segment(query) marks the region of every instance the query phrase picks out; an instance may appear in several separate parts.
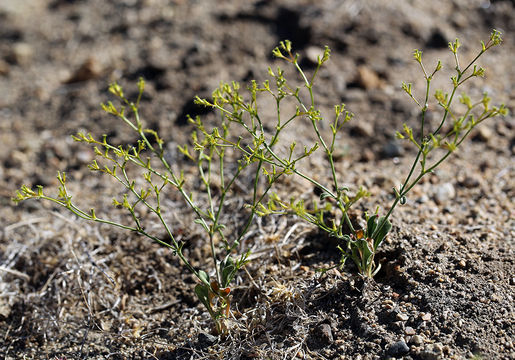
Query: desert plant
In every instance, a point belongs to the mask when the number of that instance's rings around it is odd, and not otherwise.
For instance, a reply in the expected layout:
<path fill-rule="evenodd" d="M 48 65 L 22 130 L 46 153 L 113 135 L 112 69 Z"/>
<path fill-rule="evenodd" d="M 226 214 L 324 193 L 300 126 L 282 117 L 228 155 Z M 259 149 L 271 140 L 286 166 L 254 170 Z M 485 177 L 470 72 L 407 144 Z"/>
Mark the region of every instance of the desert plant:
<path fill-rule="evenodd" d="M 113 199 L 113 206 L 124 208 L 130 214 L 133 225 L 124 224 L 97 216 L 95 210 L 84 211 L 74 204 L 66 186 L 66 175 L 58 172 L 59 187 L 57 196 L 46 195 L 40 185 L 33 189 L 23 185 L 13 200 L 45 199 L 64 207 L 81 218 L 114 226 L 143 235 L 158 243 L 171 249 L 199 282 L 194 291 L 215 322 L 217 333 L 226 331 L 225 319 L 229 316 L 230 302 L 230 284 L 237 272 L 248 260 L 248 253 L 240 250 L 240 242 L 250 228 L 255 215 L 294 214 L 342 241 L 340 266 L 349 258 L 355 262 L 361 274 L 371 277 L 380 269 L 374 262 L 374 255 L 392 226 L 389 219 L 397 205 L 405 203 L 407 193 L 428 173 L 432 171 L 453 153 L 476 126 L 488 118 L 506 113 L 505 107 L 489 107 L 490 99 L 485 95 L 481 101 L 474 103 L 464 94 L 460 100 L 469 109 L 459 117 L 451 107 L 458 88 L 470 78 L 484 75 L 484 70 L 474 64 L 484 52 L 501 42 L 500 32 L 494 31 L 478 55 L 463 69 L 458 62 L 458 40 L 449 45 L 456 59 L 457 75 L 452 78 L 453 88 L 450 95 L 438 90 L 435 95 L 437 102 L 443 109 L 442 121 L 434 130 L 428 130 L 425 121 L 431 81 L 442 65 L 439 61 L 433 73 L 427 73 L 422 62 L 421 53 L 417 49 L 413 55 L 422 68 L 427 85 L 423 103 L 412 94 L 411 84 L 403 84 L 403 89 L 421 107 L 421 124 L 418 136 L 407 124 L 399 137 L 408 139 L 419 150 L 403 184 L 394 190 L 395 199 L 384 216 L 365 214 L 366 227 L 360 230 L 349 218 L 349 209 L 369 192 L 362 188 L 353 193 L 342 184 L 335 167 L 335 148 L 337 134 L 353 116 L 342 104 L 335 106 L 334 117 L 329 125 L 331 132 L 328 138 L 324 137 L 319 125 L 324 119 L 316 105 L 313 87 L 321 66 L 329 59 L 330 51 L 327 46 L 318 59 L 314 72 L 309 77 L 300 67 L 297 55 L 293 55 L 290 41 L 284 41 L 272 52 L 275 56 L 290 63 L 300 76 L 303 87 L 290 86 L 282 69 L 268 71 L 272 81 L 268 80 L 259 85 L 256 81 L 251 81 L 246 98 L 240 93 L 239 83 L 224 83 L 214 91 L 211 99 L 195 98 L 198 104 L 216 109 L 220 117 L 220 126 L 210 127 L 198 117 L 189 121 L 195 126 L 190 145 L 179 146 L 179 152 L 195 164 L 199 180 L 198 184 L 188 184 L 182 172 L 170 164 L 165 155 L 164 140 L 153 130 L 144 127 L 139 115 L 140 100 L 144 89 L 144 80 L 138 82 L 139 94 L 134 102 L 128 100 L 119 84 L 112 84 L 108 90 L 122 101 L 123 106 L 116 107 L 111 101 L 102 105 L 103 109 L 126 123 L 139 137 L 135 145 L 113 146 L 104 135 L 99 141 L 90 134 L 78 133 L 74 140 L 92 145 L 101 165 L 95 160 L 89 167 L 92 171 L 105 173 L 120 183 L 126 191 L 122 197 Z M 165 209 L 161 206 L 162 194 L 169 189 L 179 192 L 186 206 L 195 214 L 196 222 L 205 232 L 211 249 L 212 269 L 196 269 L 183 253 L 183 242 L 176 240 L 175 230 L 164 218 Z M 233 189 L 237 181 L 250 173 L 252 169 L 251 193 L 247 207 L 247 219 L 239 231 L 228 236 L 222 222 L 222 213 L 231 210 L 226 207 L 228 197 L 235 196 Z M 270 190 L 282 176 L 298 176 L 312 183 L 321 193 L 319 201 L 308 207 L 302 200 L 290 199 L 286 202 Z M 300 161 L 310 156 L 319 149 L 324 152 L 331 174 L 331 183 L 324 184 L 296 166 Z M 281 135 L 285 128 L 297 122 L 307 120 L 316 138 L 312 145 L 298 149 L 295 142 L 283 144 Z M 154 234 L 147 232 L 137 212 L 138 207 L 145 207 L 158 218 L 168 237 L 166 241 Z M 272 128 L 265 126 L 258 104 L 258 98 L 263 94 L 271 95 L 277 115 Z M 287 98 L 297 103 L 296 111 L 286 117 L 281 110 L 281 105 Z M 191 185 L 204 196 L 196 200 L 188 190 Z M 129 167 L 141 170 L 138 184 Z M 474 109 L 483 106 L 483 111 L 474 116 Z M 428 155 L 439 151 L 444 151 L 434 159 Z M 306 102 L 301 91 L 307 91 Z M 447 129 L 448 121 L 453 126 Z"/>
<path fill-rule="evenodd" d="M 347 189 L 339 186 L 339 181 L 334 170 L 334 143 L 339 124 L 337 120 L 331 125 L 332 133 L 331 146 L 326 145 L 317 128 L 317 123 L 320 119 L 314 103 L 312 88 L 315 76 L 308 80 L 298 63 L 298 55 L 293 56 L 290 43 L 284 42 L 274 51 L 275 55 L 293 64 L 300 74 L 309 93 L 311 102 L 306 106 L 298 95 L 299 89 L 292 92 L 312 123 L 316 134 L 325 151 L 332 170 L 335 191 L 331 192 L 325 188 L 320 200 L 332 199 L 345 222 L 341 221 L 338 225 L 333 221 L 332 227 L 328 227 L 324 219 L 325 206 L 319 206 L 312 211 L 313 215 L 302 206 L 290 204 L 286 207 L 331 235 L 344 240 L 344 244 L 338 248 L 342 251 L 341 266 L 350 258 L 355 262 L 360 273 L 369 277 L 374 276 L 381 267 L 374 262 L 374 255 L 392 226 L 389 219 L 398 204 L 405 205 L 407 193 L 427 174 L 432 172 L 455 151 L 469 135 L 474 128 L 487 119 L 500 115 L 507 115 L 507 110 L 503 104 L 498 107 L 490 105 L 491 100 L 485 92 L 479 101 L 473 102 L 465 92 L 461 94 L 459 101 L 466 106 L 465 112 L 460 115 L 453 103 L 458 90 L 468 79 L 484 76 L 486 70 L 475 63 L 486 51 L 502 43 L 501 33 L 494 29 L 487 43 L 481 41 L 481 48 L 477 55 L 463 68 L 460 64 L 458 53 L 460 43 L 458 39 L 448 45 L 454 57 L 456 74 L 451 77 L 451 91 L 436 90 L 434 95 L 436 102 L 442 109 L 442 117 L 435 129 L 428 129 L 426 122 L 426 114 L 429 108 L 430 86 L 435 74 L 443 67 L 439 60 L 431 73 L 427 72 L 422 60 L 422 51 L 415 49 L 413 55 L 415 61 L 420 65 L 426 84 L 423 101 L 420 101 L 412 94 L 412 83 L 402 83 L 402 88 L 407 94 L 420 108 L 420 125 L 418 133 L 415 135 L 413 128 L 404 123 L 403 133 L 397 131 L 397 138 L 410 141 L 418 150 L 406 178 L 398 188 L 393 188 L 394 200 L 384 216 L 378 217 L 378 207 L 372 217 L 365 213 L 366 223 L 365 229 L 355 229 L 348 216 L 348 210 L 357 200 L 368 195 L 366 191 L 361 189 L 352 197 L 345 195 Z M 344 223 L 348 225 L 351 234 L 343 234 Z M 336 106 L 336 120 L 342 106 Z M 318 61 L 317 71 L 323 62 L 324 57 Z M 474 112 L 481 106 L 481 111 Z"/>
<path fill-rule="evenodd" d="M 144 127 L 139 115 L 139 107 L 145 84 L 142 78 L 138 83 L 139 95 L 133 103 L 125 97 L 122 87 L 113 83 L 108 90 L 122 101 L 123 106 L 117 107 L 111 102 L 101 105 L 104 110 L 120 119 L 136 132 L 139 138 L 135 145 L 115 146 L 110 143 L 105 134 L 100 141 L 90 134 L 79 133 L 72 139 L 92 145 L 98 159 L 103 161 L 103 166 L 95 160 L 88 166 L 91 171 L 105 173 L 120 183 L 126 191 L 121 198 L 114 198 L 112 202 L 115 207 L 126 209 L 132 218 L 132 225 L 114 221 L 98 216 L 94 208 L 86 212 L 73 202 L 66 186 L 66 174 L 60 171 L 57 176 L 60 185 L 57 196 L 45 195 L 42 185 L 32 189 L 23 185 L 13 200 L 17 202 L 28 199 L 41 199 L 50 201 L 62 206 L 81 218 L 125 229 L 147 237 L 163 246 L 170 248 L 180 259 L 184 265 L 199 281 L 194 290 L 200 301 L 204 304 L 215 323 L 217 333 L 222 333 L 226 331 L 225 319 L 229 316 L 230 300 L 230 284 L 239 269 L 248 262 L 248 252 L 238 253 L 240 241 L 249 229 L 258 204 L 265 197 L 267 190 L 259 195 L 257 186 L 258 176 L 254 178 L 254 191 L 247 220 L 239 233 L 227 238 L 224 231 L 226 226 L 221 222 L 221 214 L 225 211 L 226 199 L 237 179 L 252 162 L 242 158 L 228 165 L 224 162 L 226 152 L 224 147 L 218 146 L 216 139 L 220 136 L 217 128 L 208 133 L 198 118 L 194 125 L 199 129 L 192 134 L 193 151 L 186 145 L 179 147 L 181 153 L 195 163 L 200 181 L 196 185 L 197 189 L 205 194 L 205 199 L 195 199 L 192 193 L 188 192 L 184 175 L 182 171 L 175 170 L 165 157 L 164 140 L 153 130 Z M 195 213 L 195 223 L 204 229 L 210 245 L 213 265 L 210 277 L 208 269 L 196 269 L 183 253 L 184 243 L 176 239 L 176 231 L 165 219 L 164 215 L 168 210 L 162 208 L 161 201 L 164 193 L 169 187 L 178 192 L 186 205 Z M 166 232 L 166 240 L 147 231 L 137 213 L 139 207 L 145 207 L 156 216 Z M 223 123 L 223 137 L 230 138 L 228 124 Z M 133 168 L 140 169 L 140 176 L 131 176 Z M 216 189 L 218 196 L 212 195 Z M 215 176 L 215 165 L 218 171 Z M 143 181 L 139 185 L 136 180 Z"/>
<path fill-rule="evenodd" d="M 474 102 L 464 92 L 459 100 L 467 109 L 460 116 L 453 105 L 458 90 L 468 79 L 484 76 L 485 70 L 476 64 L 479 57 L 502 41 L 500 32 L 494 29 L 487 43 L 481 42 L 481 50 L 465 67 L 461 67 L 458 56 L 459 40 L 449 43 L 449 47 L 454 56 L 456 75 L 451 77 L 452 90 L 449 94 L 437 89 L 434 96 L 437 103 L 443 110 L 441 121 L 434 129 L 428 129 L 426 114 L 429 108 L 430 86 L 435 74 L 443 67 L 439 60 L 433 71 L 427 72 L 422 61 L 422 51 L 414 50 L 414 58 L 421 67 L 426 84 L 423 101 L 419 101 L 412 93 L 412 84 L 403 83 L 402 88 L 421 109 L 419 132 L 415 134 L 413 128 L 405 124 L 403 133 L 397 132 L 397 137 L 411 142 L 418 150 L 406 178 L 399 187 L 393 189 L 394 200 L 384 216 L 378 216 L 379 206 L 372 215 L 365 213 L 366 226 L 361 229 L 354 225 L 349 216 L 350 207 L 369 194 L 363 187 L 351 195 L 336 172 L 334 156 L 337 135 L 345 123 L 351 120 L 353 114 L 347 111 L 344 104 L 336 105 L 334 118 L 329 125 L 331 132 L 329 138 L 324 138 L 319 124 L 325 120 L 316 104 L 313 89 L 317 75 L 322 65 L 329 59 L 330 50 L 327 46 L 322 55 L 318 57 L 315 70 L 309 77 L 300 66 L 298 54 L 293 55 L 291 42 L 285 41 L 272 51 L 275 56 L 290 63 L 300 76 L 303 86 L 290 86 L 281 67 L 274 71 L 269 67 L 269 74 L 274 79 L 275 90 L 267 80 L 260 86 L 253 82 L 249 89 L 251 101 L 246 103 L 238 92 L 238 86 L 223 85 L 214 93 L 213 100 L 197 99 L 197 103 L 217 109 L 227 121 L 237 123 L 250 135 L 254 144 L 253 148 L 218 137 L 220 141 L 260 161 L 260 167 L 268 184 L 273 184 L 281 175 L 295 175 L 310 181 L 321 193 L 319 202 L 308 208 L 302 200 L 291 199 L 287 201 L 281 200 L 275 193 L 269 200 L 266 207 L 262 202 L 258 204 L 260 215 L 293 213 L 332 236 L 342 240 L 339 248 L 342 254 L 340 266 L 349 258 L 353 260 L 360 273 L 368 277 L 374 276 L 381 267 L 374 262 L 374 257 L 379 247 L 392 227 L 389 219 L 397 205 L 406 203 L 406 195 L 427 174 L 432 172 L 459 147 L 475 127 L 487 119 L 508 113 L 505 106 L 490 106 L 490 99 L 485 93 L 480 101 Z M 297 118 L 301 121 L 308 120 L 317 139 L 312 146 L 306 147 L 299 153 L 295 151 L 296 143 L 286 144 L 289 150 L 285 155 L 278 152 L 274 146 L 280 141 L 280 133 Z M 314 175 L 299 170 L 296 166 L 298 161 L 310 155 L 319 148 L 323 150 L 331 171 L 331 182 L 327 185 L 315 180 Z M 267 134 L 259 115 L 255 96 L 260 92 L 268 93 L 275 99 L 277 118 L 273 133 Z M 288 98 L 293 99 L 298 104 L 295 113 L 284 121 L 281 117 L 281 102 Z M 307 90 L 306 97 L 300 93 Z M 481 112 L 474 111 L 481 106 Z"/>

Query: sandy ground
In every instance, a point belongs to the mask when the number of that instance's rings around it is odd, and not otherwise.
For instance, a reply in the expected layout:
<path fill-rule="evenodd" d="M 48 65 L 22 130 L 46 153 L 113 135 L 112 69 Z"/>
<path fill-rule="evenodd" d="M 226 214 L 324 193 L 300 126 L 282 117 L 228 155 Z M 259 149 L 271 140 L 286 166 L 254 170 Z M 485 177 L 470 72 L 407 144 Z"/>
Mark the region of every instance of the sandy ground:
<path fill-rule="evenodd" d="M 0 357 L 10 359 L 334 359 L 515 359 L 514 186 L 514 135 L 515 75 L 513 68 L 515 10 L 513 1 L 285 1 L 46 0 L 0 1 L 0 145 Z M 353 190 L 365 185 L 373 195 L 356 206 L 356 216 L 379 205 L 384 210 L 392 200 L 391 190 L 405 174 L 414 156 L 413 147 L 396 141 L 394 135 L 404 122 L 417 124 L 418 109 L 400 89 L 401 81 L 413 82 L 416 94 L 423 91 L 424 81 L 412 56 L 413 48 L 420 48 L 428 65 L 441 58 L 444 68 L 434 86 L 448 88 L 454 61 L 446 45 L 459 36 L 463 59 L 470 59 L 494 27 L 504 33 L 504 43 L 479 62 L 487 69 L 487 77 L 469 82 L 468 93 L 476 98 L 487 90 L 495 104 L 506 103 L 511 115 L 484 123 L 455 156 L 413 189 L 406 205 L 395 210 L 393 229 L 376 258 L 384 265 L 373 281 L 356 276 L 353 265 L 321 275 L 315 270 L 338 263 L 337 244 L 295 217 L 268 217 L 255 222 L 241 249 L 252 251 L 252 261 L 238 274 L 232 292 L 231 334 L 220 338 L 212 337 L 210 318 L 193 293 L 195 282 L 170 251 L 141 237 L 112 228 L 82 221 L 48 202 L 27 201 L 16 207 L 10 200 L 21 184 L 45 186 L 50 192 L 57 187 L 56 171 L 67 171 L 70 191 L 85 209 L 95 205 L 97 212 L 115 219 L 125 219 L 123 213 L 111 207 L 111 198 L 121 193 L 117 184 L 86 169 L 95 156 L 89 147 L 73 142 L 69 136 L 83 130 L 98 136 L 106 133 L 115 144 L 135 141 L 135 136 L 119 121 L 101 111 L 99 103 L 114 99 L 106 89 L 113 80 L 123 84 L 129 96 L 135 96 L 137 79 L 142 76 L 148 81 L 140 112 L 147 126 L 160 132 L 174 160 L 189 173 L 193 168 L 176 154 L 176 145 L 186 143 L 191 130 L 185 115 L 202 115 L 211 125 L 217 116 L 193 104 L 194 95 L 208 97 L 221 81 L 264 81 L 268 67 L 286 66 L 270 54 L 280 40 L 291 39 L 308 72 L 312 70 L 312 60 L 327 44 L 333 50 L 331 59 L 321 72 L 316 95 L 323 113 L 342 101 L 356 115 L 339 140 L 338 173 Z M 187 255 L 196 266 L 210 266 L 202 233 L 175 195 L 166 200 L 169 219 L 180 227 Z M 226 222 L 238 228 L 247 196 L 244 188 L 233 198 Z M 314 196 L 311 186 L 292 178 L 279 185 L 280 196 L 295 192 L 307 198 Z M 318 154 L 306 165 L 322 181 L 328 180 L 328 167 Z M 307 143 L 314 137 L 301 125 L 286 135 Z M 147 226 L 158 237 L 165 232 L 149 218 Z M 435 104 L 429 109 L 432 124 L 440 118 Z M 273 114 L 265 109 L 265 119 L 273 124 Z"/>

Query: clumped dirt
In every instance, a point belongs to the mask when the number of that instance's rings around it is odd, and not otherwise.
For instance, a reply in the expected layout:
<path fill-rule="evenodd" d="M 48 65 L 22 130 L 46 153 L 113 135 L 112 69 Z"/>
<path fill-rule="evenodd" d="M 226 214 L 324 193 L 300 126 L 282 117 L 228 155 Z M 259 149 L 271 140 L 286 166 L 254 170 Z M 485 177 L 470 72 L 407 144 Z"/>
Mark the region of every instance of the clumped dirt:
<path fill-rule="evenodd" d="M 356 208 L 356 217 L 363 210 L 387 207 L 392 200 L 391 190 L 406 173 L 414 154 L 413 148 L 395 141 L 394 135 L 404 122 L 417 123 L 417 108 L 399 89 L 402 80 L 416 83 L 414 92 L 423 91 L 424 81 L 411 55 L 414 48 L 423 49 L 425 62 L 431 67 L 441 58 L 445 69 L 435 86 L 446 87 L 454 64 L 446 45 L 457 36 L 462 40 L 462 57 L 469 60 L 493 27 L 504 32 L 504 44 L 479 62 L 487 68 L 487 77 L 469 83 L 469 95 L 478 97 L 487 90 L 496 104 L 504 102 L 513 114 L 515 102 L 513 62 L 515 13 L 514 1 L 334 1 L 306 1 L 20 0 L 0 2 L 0 220 L 0 357 L 7 359 L 354 359 L 515 359 L 514 184 L 515 123 L 512 115 L 485 123 L 456 155 L 414 189 L 406 205 L 396 210 L 390 235 L 377 257 L 383 268 L 372 281 L 356 276 L 352 264 L 321 274 L 315 270 L 338 263 L 337 244 L 293 217 L 259 219 L 241 246 L 252 251 L 252 260 L 235 280 L 230 335 L 220 338 L 212 337 L 210 319 L 192 292 L 195 282 L 169 250 L 127 232 L 84 222 L 49 203 L 29 201 L 15 207 L 10 199 L 21 184 L 56 187 L 56 170 L 68 171 L 70 191 L 86 209 L 91 206 L 117 220 L 125 216 L 109 205 L 119 190 L 114 182 L 87 171 L 94 152 L 69 138 L 79 130 L 107 136 L 116 144 L 136 140 L 123 124 L 102 112 L 98 104 L 112 99 L 107 91 L 108 82 L 119 81 L 132 97 L 140 75 L 147 79 L 147 90 L 142 101 L 142 119 L 165 138 L 172 158 L 187 170 L 190 165 L 174 153 L 175 146 L 189 141 L 186 114 L 204 116 L 210 122 L 217 117 L 192 103 L 195 95 L 208 97 L 221 81 L 265 80 L 268 66 L 287 66 L 270 55 L 280 40 L 291 39 L 307 70 L 326 44 L 332 48 L 332 59 L 321 72 L 317 91 L 318 105 L 329 113 L 333 105 L 343 102 L 357 115 L 341 137 L 337 169 L 352 189 L 364 184 L 373 194 Z M 170 196 L 165 205 L 187 244 L 185 252 L 197 267 L 205 264 L 206 250 L 201 233 L 176 197 Z M 283 195 L 295 190 L 307 198 L 314 196 L 312 188 L 293 179 L 279 185 Z M 308 165 L 320 180 L 327 180 L 328 168 L 318 155 Z M 247 197 L 244 186 L 230 207 L 240 211 Z M 292 135 L 301 142 L 313 141 L 301 125 Z M 227 213 L 227 223 L 240 227 L 240 217 Z M 165 232 L 151 221 L 146 226 L 159 236 Z M 438 108 L 431 108 L 433 122 L 438 121 Z"/>

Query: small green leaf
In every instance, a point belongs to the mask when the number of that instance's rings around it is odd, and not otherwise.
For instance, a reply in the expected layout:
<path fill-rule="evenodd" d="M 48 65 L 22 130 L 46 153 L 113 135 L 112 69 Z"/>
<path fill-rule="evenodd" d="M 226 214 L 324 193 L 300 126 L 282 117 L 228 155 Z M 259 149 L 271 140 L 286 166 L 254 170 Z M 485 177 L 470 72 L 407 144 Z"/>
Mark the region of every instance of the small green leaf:
<path fill-rule="evenodd" d="M 391 222 L 383 217 L 380 217 L 377 223 L 380 228 L 379 228 L 378 232 L 374 238 L 374 251 L 378 248 L 390 230 L 391 230 L 392 226 Z"/>
<path fill-rule="evenodd" d="M 323 192 L 320 196 L 320 200 L 324 200 L 329 197 L 332 198 L 333 198 L 333 196 L 327 192 Z"/>
<path fill-rule="evenodd" d="M 204 220 L 199 218 L 198 218 L 194 220 L 194 223 L 201 225 L 203 227 L 205 231 L 209 233 L 209 229 Z"/>
<path fill-rule="evenodd" d="M 367 241 L 369 239 L 367 238 L 356 240 L 357 246 L 361 251 L 361 258 L 363 261 L 364 259 L 366 264 L 368 264 L 370 259 L 375 252 L 376 251 L 370 247 L 374 245 L 371 242 Z"/>
<path fill-rule="evenodd" d="M 210 286 L 210 278 L 208 274 L 204 271 L 203 270 L 199 270 L 198 272 L 198 276 L 201 281 L 208 286 Z"/>
<path fill-rule="evenodd" d="M 376 215 L 374 215 L 370 217 L 367 222 L 367 226 L 366 237 L 372 237 L 373 234 L 376 228 L 377 223 L 376 220 L 378 216 Z"/>
<path fill-rule="evenodd" d="M 220 263 L 220 269 L 222 284 L 221 283 L 222 288 L 227 288 L 234 277 L 236 273 L 237 269 L 234 263 L 234 262 L 230 256 L 227 256 L 225 260 Z"/>
<path fill-rule="evenodd" d="M 214 314 L 211 304 L 209 300 L 209 286 L 201 284 L 197 284 L 194 289 L 195 293 L 201 302 L 208 310 L 212 317 Z"/>

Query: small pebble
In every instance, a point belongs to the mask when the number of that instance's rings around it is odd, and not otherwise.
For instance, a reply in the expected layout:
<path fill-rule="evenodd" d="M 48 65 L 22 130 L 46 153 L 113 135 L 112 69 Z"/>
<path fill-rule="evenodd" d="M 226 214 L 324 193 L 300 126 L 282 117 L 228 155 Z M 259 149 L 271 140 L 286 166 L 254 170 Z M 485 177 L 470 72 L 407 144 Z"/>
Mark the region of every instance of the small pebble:
<path fill-rule="evenodd" d="M 390 310 L 394 308 L 394 304 L 393 301 L 388 299 L 388 300 L 383 301 L 382 303 L 383 307 L 389 310 Z"/>
<path fill-rule="evenodd" d="M 9 317 L 9 316 L 11 313 L 12 307 L 7 301 L 1 300 L 0 301 L 0 316 L 4 317 L 5 318 Z"/>
<path fill-rule="evenodd" d="M 0 60 L 0 75 L 5 75 L 9 73 L 10 69 L 9 64 L 5 61 L 1 59 Z"/>
<path fill-rule="evenodd" d="M 86 59 L 86 61 L 64 82 L 68 84 L 85 81 L 89 80 L 94 79 L 100 76 L 102 72 L 101 64 L 93 57 Z"/>
<path fill-rule="evenodd" d="M 428 48 L 432 48 L 437 49 L 445 48 L 451 39 L 452 39 L 447 33 L 444 29 L 439 27 L 440 28 L 434 28 L 431 33 L 429 38 L 427 40 L 426 45 Z"/>
<path fill-rule="evenodd" d="M 351 127 L 351 135 L 354 135 L 362 137 L 370 137 L 374 134 L 374 130 L 373 126 L 370 122 L 358 121 Z"/>
<path fill-rule="evenodd" d="M 424 321 L 430 321 L 431 319 L 431 314 L 429 313 L 422 313 L 421 315 L 421 319 Z"/>
<path fill-rule="evenodd" d="M 367 148 L 361 152 L 361 155 L 359 159 L 360 162 L 369 162 L 374 160 L 375 159 L 375 155 L 373 151 Z"/>
<path fill-rule="evenodd" d="M 433 344 L 433 351 L 435 351 L 435 352 L 440 354 L 443 353 L 443 345 L 440 343 L 438 342 Z"/>
<path fill-rule="evenodd" d="M 395 357 L 404 355 L 408 353 L 409 352 L 409 348 L 404 340 L 401 340 L 391 345 L 387 351 L 387 355 L 393 356 Z"/>
<path fill-rule="evenodd" d="M 480 181 L 476 178 L 475 177 L 468 176 L 459 183 L 466 188 L 475 188 L 479 186 L 480 185 Z"/>
<path fill-rule="evenodd" d="M 306 58 L 311 64 L 316 65 L 318 62 L 318 57 L 322 58 L 324 51 L 325 50 L 321 48 L 316 46 L 310 46 L 305 49 Z"/>
<path fill-rule="evenodd" d="M 384 145 L 382 150 L 382 154 L 384 158 L 395 158 L 401 156 L 403 152 L 403 148 L 402 147 L 397 141 L 393 140 Z"/>
<path fill-rule="evenodd" d="M 429 199 L 429 197 L 425 194 L 422 195 L 416 199 L 416 201 L 418 204 L 422 204 L 426 203 Z"/>
<path fill-rule="evenodd" d="M 484 142 L 488 142 L 490 138 L 491 139 L 493 135 L 493 131 L 489 128 L 485 126 L 479 126 L 478 129 L 477 133 L 473 138 L 473 140 L 481 141 Z"/>
<path fill-rule="evenodd" d="M 416 332 L 415 331 L 412 327 L 407 326 L 405 329 L 405 334 L 408 335 L 415 335 Z"/>
<path fill-rule="evenodd" d="M 319 341 L 326 344 L 330 344 L 334 342 L 334 341 L 331 328 L 329 324 L 324 323 L 319 325 L 316 329 L 315 334 L 318 338 Z"/>
<path fill-rule="evenodd" d="M 410 338 L 410 343 L 416 346 L 419 346 L 423 344 L 424 342 L 424 340 L 422 336 L 418 335 L 413 335 L 411 339 Z"/>
<path fill-rule="evenodd" d="M 19 65 L 26 65 L 30 62 L 33 55 L 33 48 L 29 44 L 19 42 L 21 43 L 15 43 L 12 47 L 12 60 Z"/>
<path fill-rule="evenodd" d="M 410 318 L 409 317 L 407 314 L 403 313 L 398 313 L 396 316 L 397 320 L 402 321 L 406 321 Z"/>
<path fill-rule="evenodd" d="M 87 150 L 81 150 L 76 154 L 77 158 L 78 161 L 83 164 L 88 164 L 93 160 L 94 156 L 94 155 L 91 151 Z"/>
<path fill-rule="evenodd" d="M 433 344 L 428 344 L 420 354 L 419 354 L 422 359 L 427 360 L 438 360 L 442 359 L 443 351 L 443 345 L 440 343 L 435 343 Z"/>
<path fill-rule="evenodd" d="M 452 183 L 447 182 L 436 187 L 436 189 L 434 195 L 434 199 L 437 204 L 441 205 L 454 198 L 456 194 L 455 189 Z"/>
<path fill-rule="evenodd" d="M 201 332 L 198 335 L 198 343 L 199 343 L 201 347 L 208 347 L 214 344 L 218 341 L 218 337 L 212 335 L 207 333 Z"/>
<path fill-rule="evenodd" d="M 357 68 L 358 72 L 356 81 L 362 89 L 373 89 L 381 87 L 381 80 L 376 72 L 370 68 L 365 66 L 361 66 Z"/>

